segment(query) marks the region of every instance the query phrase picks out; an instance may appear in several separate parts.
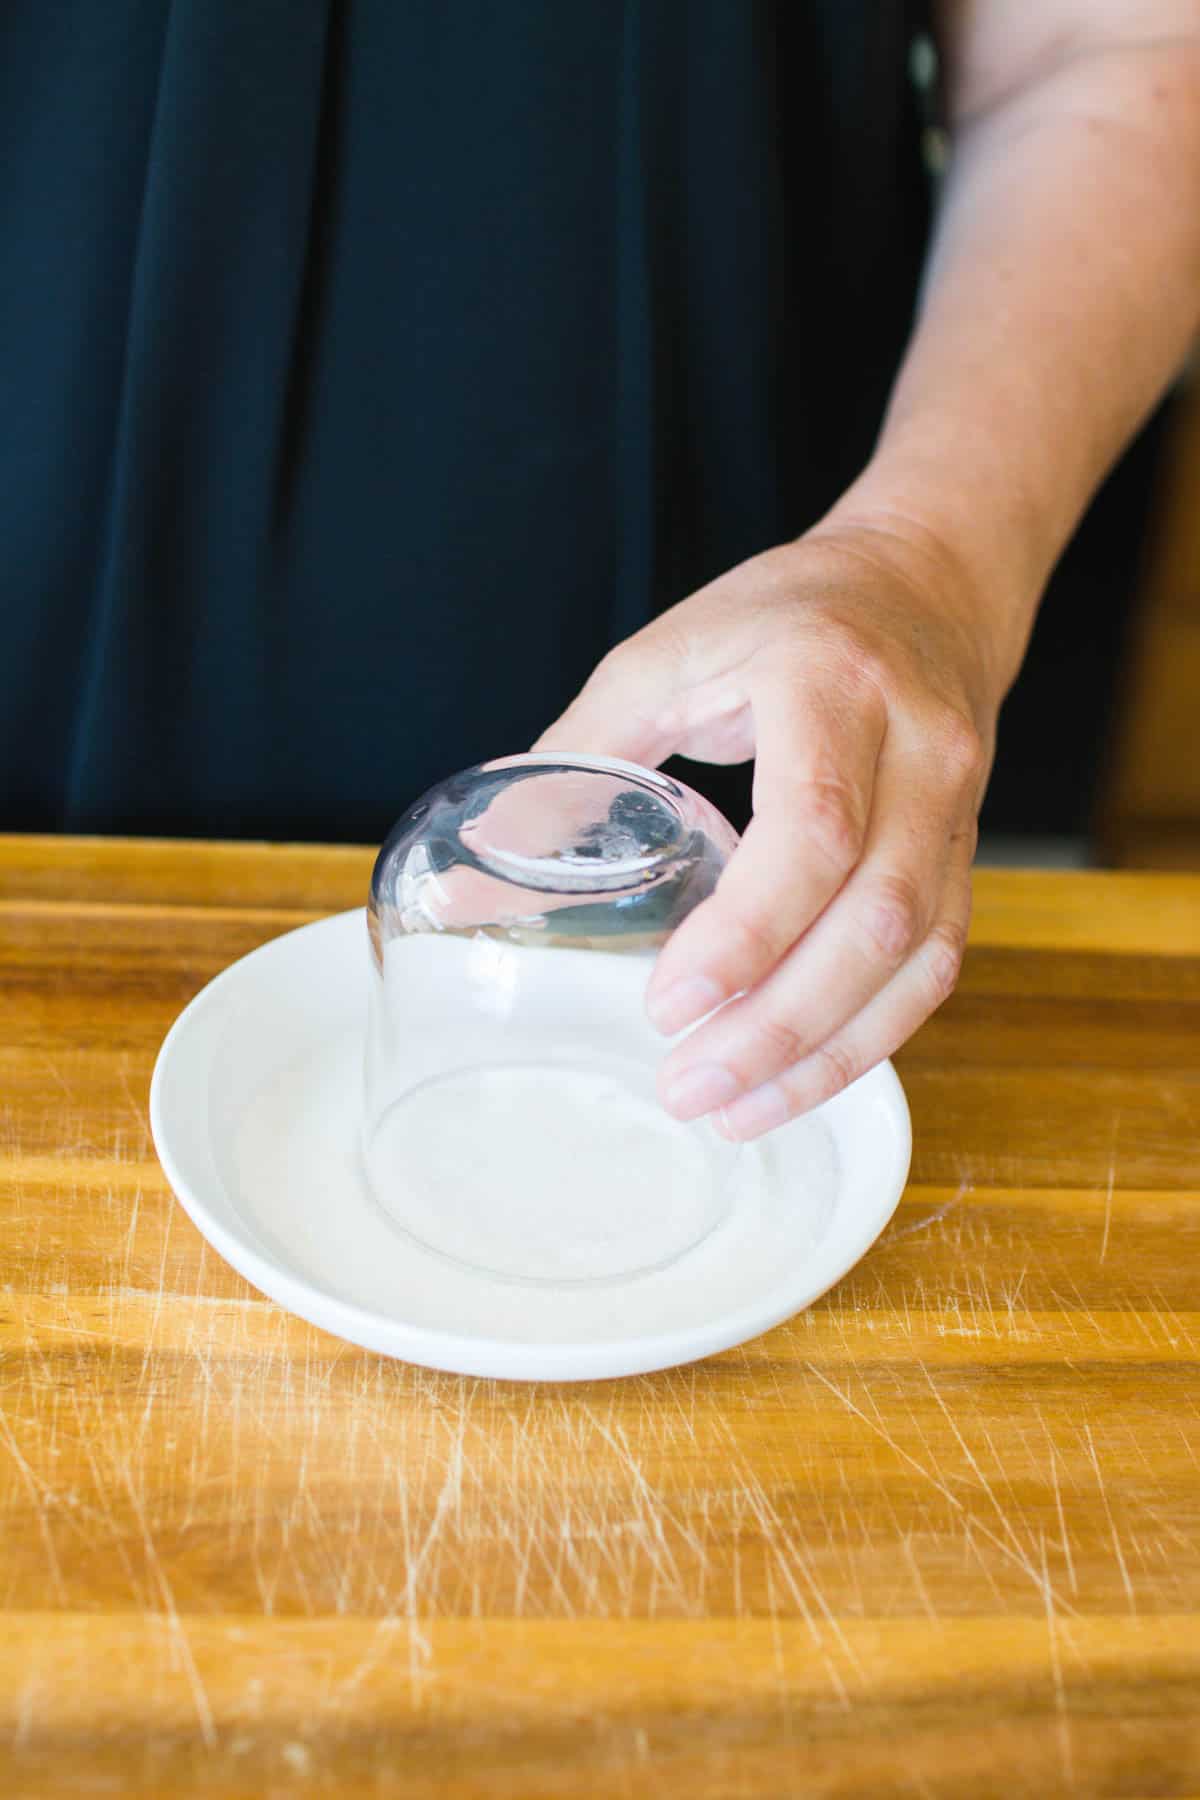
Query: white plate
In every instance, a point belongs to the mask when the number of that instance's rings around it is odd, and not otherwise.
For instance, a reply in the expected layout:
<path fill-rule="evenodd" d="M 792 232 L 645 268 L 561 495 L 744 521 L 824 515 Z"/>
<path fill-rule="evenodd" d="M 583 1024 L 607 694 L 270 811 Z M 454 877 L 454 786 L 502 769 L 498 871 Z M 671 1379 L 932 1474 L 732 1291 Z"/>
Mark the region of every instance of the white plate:
<path fill-rule="evenodd" d="M 730 1217 L 694 1250 L 666 1269 L 607 1286 L 558 1288 L 511 1284 L 457 1267 L 400 1235 L 372 1200 L 361 1173 L 357 1143 L 368 948 L 363 913 L 358 910 L 300 928 L 263 946 L 224 971 L 189 1004 L 166 1037 L 153 1074 L 150 1110 L 154 1141 L 170 1185 L 201 1232 L 232 1266 L 267 1295 L 302 1317 L 361 1346 L 435 1368 L 480 1376 L 563 1380 L 629 1375 L 683 1363 L 743 1342 L 809 1305 L 854 1266 L 887 1224 L 903 1190 L 910 1160 L 911 1127 L 902 1088 L 890 1064 L 883 1064 L 832 1101 L 742 1152 Z"/>

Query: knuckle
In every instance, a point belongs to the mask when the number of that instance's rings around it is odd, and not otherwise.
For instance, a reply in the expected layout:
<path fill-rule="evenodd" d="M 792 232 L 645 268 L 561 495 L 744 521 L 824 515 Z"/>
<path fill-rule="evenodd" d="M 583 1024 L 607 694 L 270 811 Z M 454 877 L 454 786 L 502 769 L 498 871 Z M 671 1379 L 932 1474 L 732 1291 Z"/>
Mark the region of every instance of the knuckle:
<path fill-rule="evenodd" d="M 712 672 L 705 651 L 706 635 L 703 622 L 686 601 L 656 618 L 652 623 L 612 648 L 604 662 L 611 660 L 627 686 L 662 694 L 683 689 Z"/>
<path fill-rule="evenodd" d="M 614 680 L 622 680 L 627 672 L 637 663 L 644 652 L 637 639 L 630 638 L 613 645 L 596 664 L 586 684 L 587 688 L 598 688 Z"/>
<path fill-rule="evenodd" d="M 806 783 L 801 790 L 801 806 L 808 836 L 821 858 L 845 875 L 855 866 L 861 854 L 865 836 L 865 827 L 853 794 L 847 785 L 835 779 L 827 778 Z"/>
<path fill-rule="evenodd" d="M 925 958 L 934 1005 L 939 1006 L 951 995 L 957 984 L 966 948 L 966 930 L 962 926 L 943 924 L 935 928 L 926 943 Z"/>
<path fill-rule="evenodd" d="M 624 643 L 636 651 L 639 661 L 655 670 L 658 675 L 684 678 L 694 674 L 699 646 L 705 635 L 703 618 L 698 616 L 694 601 L 679 602 L 661 614 Z"/>
<path fill-rule="evenodd" d="M 872 648 L 856 640 L 849 640 L 843 646 L 835 670 L 838 684 L 847 697 L 860 706 L 883 706 L 892 676 L 884 661 Z"/>
<path fill-rule="evenodd" d="M 864 910 L 863 927 L 870 952 L 892 966 L 898 966 L 920 939 L 924 908 L 918 889 L 908 877 L 894 875 L 879 880 Z"/>
<path fill-rule="evenodd" d="M 843 1091 L 857 1078 L 858 1071 L 848 1050 L 834 1042 L 829 1042 L 813 1053 L 812 1059 L 818 1072 L 817 1088 L 823 1099 L 828 1099 Z"/>
<path fill-rule="evenodd" d="M 695 626 L 689 626 L 688 615 L 676 608 L 658 618 L 651 627 L 641 634 L 643 654 L 651 652 L 660 667 L 684 670 L 691 661 L 695 647 Z"/>
<path fill-rule="evenodd" d="M 972 815 L 959 831 L 952 835 L 952 848 L 961 848 L 968 866 L 973 863 L 979 842 L 979 822 L 976 816 Z"/>
<path fill-rule="evenodd" d="M 962 714 L 951 710 L 942 719 L 937 734 L 938 753 L 943 766 L 955 783 L 965 788 L 974 789 L 981 784 L 986 772 L 986 752 L 982 737 L 972 722 Z"/>
<path fill-rule="evenodd" d="M 773 966 L 780 956 L 783 947 L 770 914 L 743 907 L 724 922 L 723 929 L 729 961 L 734 968 L 747 974 L 758 974 Z"/>
<path fill-rule="evenodd" d="M 769 1015 L 760 1021 L 758 1030 L 761 1045 L 766 1048 L 773 1066 L 777 1068 L 793 1067 L 806 1053 L 808 1048 L 798 1027 L 784 1016 Z"/>
<path fill-rule="evenodd" d="M 595 666 L 591 678 L 592 683 L 616 678 L 623 681 L 663 675 L 681 666 L 686 656 L 689 635 L 684 624 L 666 613 L 651 624 L 612 645 Z"/>

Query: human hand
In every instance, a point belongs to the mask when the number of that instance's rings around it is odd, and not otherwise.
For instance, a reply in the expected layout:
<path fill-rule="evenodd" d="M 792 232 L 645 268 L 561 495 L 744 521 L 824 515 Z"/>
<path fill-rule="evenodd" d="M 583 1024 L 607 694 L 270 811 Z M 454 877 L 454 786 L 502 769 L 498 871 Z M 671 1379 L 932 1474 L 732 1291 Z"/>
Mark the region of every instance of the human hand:
<path fill-rule="evenodd" d="M 669 1112 L 684 1120 L 712 1113 L 726 1137 L 752 1139 L 826 1099 L 895 1050 L 953 990 L 967 933 L 977 814 L 991 761 L 1000 685 L 989 665 L 986 631 L 947 556 L 913 529 L 858 523 L 828 527 L 748 561 L 683 601 L 612 651 L 535 748 L 620 756 L 653 767 L 674 753 L 718 764 L 756 758 L 753 820 L 714 892 L 678 929 L 660 954 L 646 997 L 651 1021 L 672 1036 L 722 1006 L 668 1054 L 660 1074 L 660 1095 Z"/>

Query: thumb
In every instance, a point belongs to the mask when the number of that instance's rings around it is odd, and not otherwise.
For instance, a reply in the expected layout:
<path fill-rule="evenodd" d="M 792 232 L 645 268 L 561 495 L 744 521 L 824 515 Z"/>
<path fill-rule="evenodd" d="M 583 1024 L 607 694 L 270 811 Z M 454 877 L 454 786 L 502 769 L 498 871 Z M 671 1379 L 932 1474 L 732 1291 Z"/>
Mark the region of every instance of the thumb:
<path fill-rule="evenodd" d="M 657 642 L 653 632 L 643 632 L 619 645 L 604 657 L 578 695 L 532 746 L 533 750 L 611 756 L 654 767 L 675 751 L 679 734 L 678 723 L 670 717 L 683 673 L 679 659 Z"/>

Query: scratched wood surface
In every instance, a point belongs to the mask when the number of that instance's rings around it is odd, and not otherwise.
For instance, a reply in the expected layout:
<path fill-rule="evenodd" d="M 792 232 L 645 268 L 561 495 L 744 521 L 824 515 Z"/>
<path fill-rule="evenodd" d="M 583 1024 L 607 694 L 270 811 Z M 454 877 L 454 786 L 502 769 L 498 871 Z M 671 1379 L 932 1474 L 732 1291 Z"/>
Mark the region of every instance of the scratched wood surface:
<path fill-rule="evenodd" d="M 361 901 L 371 859 L 357 851 L 6 839 L 0 853 L 0 1792 L 217 1795 L 732 1796 L 1184 1795 L 1200 1787 L 1200 879 L 1139 876 L 981 874 L 972 947 L 959 992 L 899 1059 L 916 1124 L 913 1182 L 886 1236 L 833 1294 L 763 1338 L 701 1364 L 637 1380 L 537 1388 L 435 1375 L 351 1348 L 266 1303 L 207 1248 L 168 1194 L 147 1134 L 147 1084 L 159 1039 L 183 1002 L 230 960 L 308 916 Z"/>

